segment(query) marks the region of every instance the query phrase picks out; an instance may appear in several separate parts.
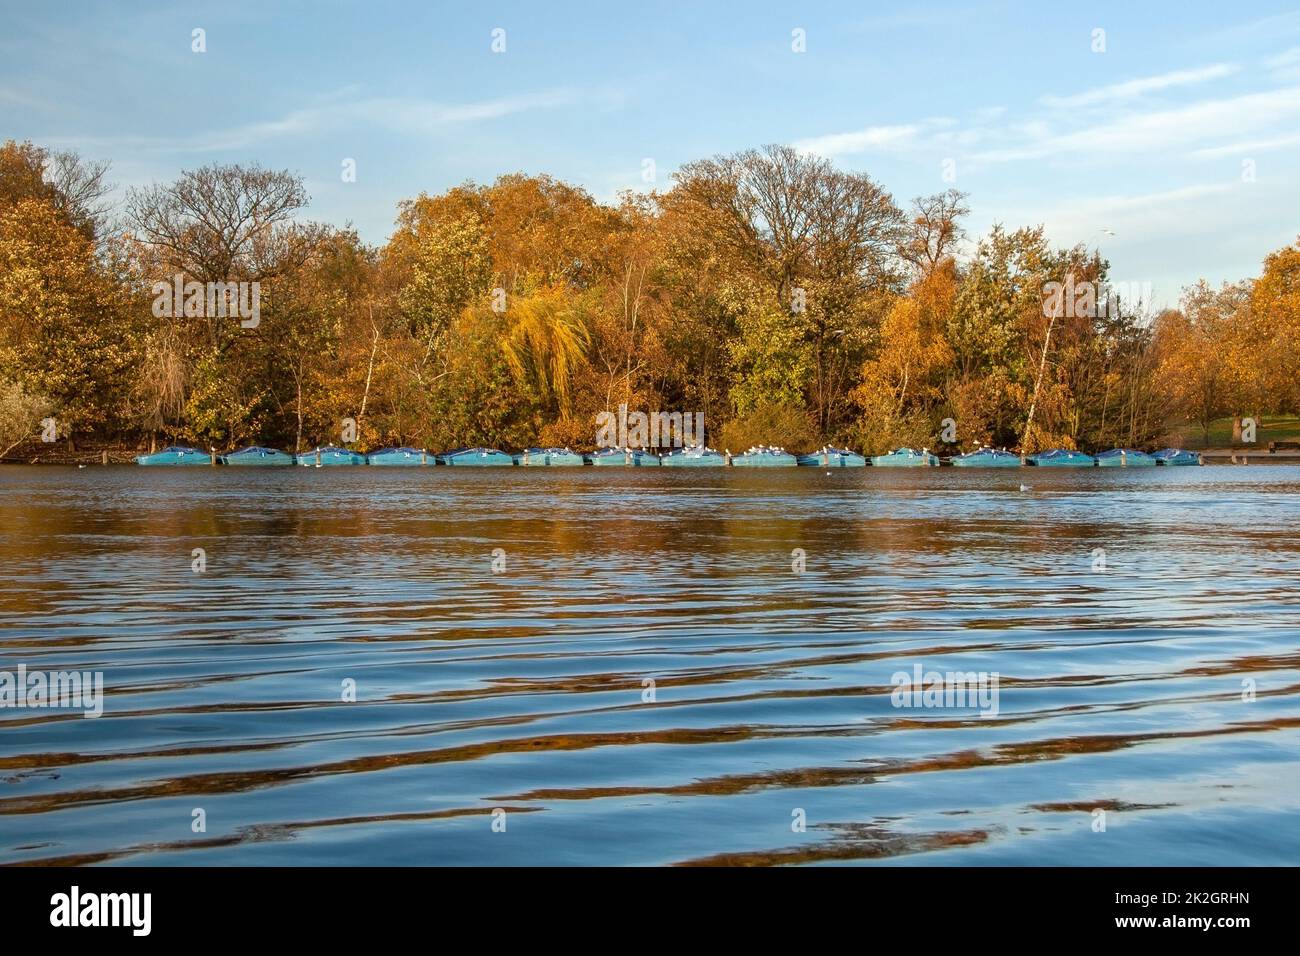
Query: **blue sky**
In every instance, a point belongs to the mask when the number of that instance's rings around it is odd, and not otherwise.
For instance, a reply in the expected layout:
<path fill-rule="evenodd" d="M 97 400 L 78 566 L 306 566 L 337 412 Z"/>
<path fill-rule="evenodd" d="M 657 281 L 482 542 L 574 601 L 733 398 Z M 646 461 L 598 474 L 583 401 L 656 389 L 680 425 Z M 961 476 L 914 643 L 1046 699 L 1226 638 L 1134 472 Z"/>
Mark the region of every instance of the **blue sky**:
<path fill-rule="evenodd" d="M 2 3 L 6 30 L 0 38 L 0 133 L 113 161 L 112 181 L 125 188 L 210 162 L 252 161 L 301 173 L 308 185 L 312 218 L 355 225 L 371 243 L 388 237 L 398 200 L 514 171 L 553 174 L 610 201 L 623 188 L 643 189 L 644 160 L 653 159 L 659 189 L 682 162 L 772 142 L 792 143 L 877 178 L 900 202 L 953 185 L 970 193 L 972 235 L 999 221 L 1012 227 L 1043 223 L 1055 243 L 1099 245 L 1118 281 L 1150 284 L 1156 305 L 1176 301 L 1180 287 L 1202 276 L 1214 282 L 1258 274 L 1263 256 L 1300 234 L 1300 10 L 1288 3 L 1093 3 L 1082 5 L 1027 3 L 612 3 L 262 2 L 182 3 L 108 2 Z M 205 30 L 207 53 L 191 52 L 193 29 Z M 357 182 L 342 182 L 341 163 L 356 160 Z M 806 31 L 806 53 L 791 50 L 794 29 Z M 491 51 L 495 28 L 505 30 L 505 53 Z M 1104 30 L 1105 52 L 1094 52 L 1097 29 Z"/>

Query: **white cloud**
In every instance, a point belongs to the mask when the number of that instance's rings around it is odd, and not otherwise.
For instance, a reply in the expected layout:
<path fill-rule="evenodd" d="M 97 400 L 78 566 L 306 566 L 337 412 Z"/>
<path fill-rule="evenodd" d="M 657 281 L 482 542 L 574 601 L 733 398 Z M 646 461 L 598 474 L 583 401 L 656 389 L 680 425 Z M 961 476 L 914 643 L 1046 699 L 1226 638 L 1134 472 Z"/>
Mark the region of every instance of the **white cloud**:
<path fill-rule="evenodd" d="M 1105 86 L 1063 97 L 1048 95 L 1039 99 L 1043 105 L 1055 108 L 1076 108 L 1131 99 L 1150 93 L 1172 88 L 1201 83 L 1231 75 L 1241 70 L 1237 64 L 1220 63 L 1200 68 L 1181 70 L 1140 78 Z"/>
<path fill-rule="evenodd" d="M 958 141 L 971 141 L 972 130 L 961 130 L 956 120 L 950 117 L 931 117 L 915 123 L 866 127 L 858 130 L 800 139 L 791 144 L 801 152 L 815 154 L 828 158 L 865 153 L 899 152 L 924 145 Z"/>
<path fill-rule="evenodd" d="M 424 135 L 439 127 L 461 123 L 480 122 L 535 110 L 559 108 L 577 103 L 582 97 L 570 90 L 554 90 L 460 104 L 442 104 L 424 100 L 405 98 L 369 98 L 296 110 L 277 120 L 261 122 L 211 134 L 192 146 L 195 151 L 220 151 L 241 149 L 260 144 L 269 139 L 360 125 L 373 125 L 416 136 Z"/>
<path fill-rule="evenodd" d="M 1300 47 L 1293 47 L 1289 49 L 1269 58 L 1264 61 L 1264 65 L 1270 69 L 1276 69 L 1300 64 Z"/>
<path fill-rule="evenodd" d="M 1256 133 L 1300 116 L 1300 87 L 1287 87 L 1270 91 L 1217 100 L 1202 101 L 1174 109 L 1129 113 L 1113 121 L 1099 123 L 1064 133 L 1031 135 L 1018 145 L 977 154 L 972 158 L 985 162 L 1000 162 L 1041 158 L 1064 154 L 1087 156 L 1114 154 L 1150 155 L 1157 150 L 1181 147 L 1208 139 Z"/>
<path fill-rule="evenodd" d="M 923 128 L 919 123 L 909 125 L 875 126 L 852 132 L 833 134 L 798 140 L 792 145 L 801 152 L 817 154 L 828 158 L 874 151 L 893 149 L 913 143 Z"/>
<path fill-rule="evenodd" d="M 1148 306 L 1156 310 L 1177 303 L 1180 288 L 1189 275 L 1240 276 L 1257 267 L 1258 244 L 1247 239 L 1244 257 L 1235 249 L 1232 262 L 1226 262 L 1228 245 L 1235 239 L 1245 239 L 1241 227 L 1243 214 L 1263 218 L 1263 210 L 1277 204 L 1277 197 L 1253 184 L 1235 182 L 1199 184 L 1148 193 L 1067 197 L 999 210 L 999 220 L 1012 224 L 1041 223 L 1056 247 L 1082 243 L 1090 248 L 1097 247 L 1111 263 L 1113 281 L 1152 286 Z"/>
<path fill-rule="evenodd" d="M 1200 158 L 1218 158 L 1227 156 L 1269 151 L 1290 146 L 1300 145 L 1300 134 L 1294 134 L 1274 138 L 1234 143 L 1221 146 L 1196 150 L 1193 155 Z"/>
<path fill-rule="evenodd" d="M 352 87 L 329 96 L 329 101 L 291 111 L 281 117 L 208 132 L 167 137 L 129 135 L 105 137 L 42 137 L 42 141 L 53 145 L 66 144 L 82 147 L 93 145 L 108 149 L 125 147 L 159 152 L 192 153 L 236 151 L 259 147 L 273 140 L 365 127 L 379 127 L 415 137 L 423 137 L 442 127 L 493 120 L 512 115 L 599 101 L 613 103 L 617 99 L 611 95 L 559 89 L 452 105 L 414 98 L 379 97 L 357 98 Z"/>

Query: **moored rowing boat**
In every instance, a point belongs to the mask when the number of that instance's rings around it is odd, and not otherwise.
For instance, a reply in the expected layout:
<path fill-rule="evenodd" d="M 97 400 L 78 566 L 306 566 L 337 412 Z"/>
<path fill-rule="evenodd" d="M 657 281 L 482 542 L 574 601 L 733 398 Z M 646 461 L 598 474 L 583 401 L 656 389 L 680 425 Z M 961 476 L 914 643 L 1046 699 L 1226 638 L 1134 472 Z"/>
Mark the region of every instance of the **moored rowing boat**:
<path fill-rule="evenodd" d="M 731 464 L 736 467 L 793 467 L 797 465 L 797 458 L 783 449 L 764 446 L 757 446 L 740 455 L 732 457 Z"/>
<path fill-rule="evenodd" d="M 934 467 L 939 465 L 939 459 L 925 449 L 918 451 L 908 447 L 902 447 L 885 455 L 873 456 L 870 463 L 875 467 Z"/>
<path fill-rule="evenodd" d="M 204 466 L 213 464 L 212 454 L 197 448 L 182 446 L 170 446 L 152 454 L 137 456 L 135 460 L 137 464 L 145 466 Z"/>
<path fill-rule="evenodd" d="M 344 466 L 366 465 L 367 460 L 365 455 L 343 448 L 335 446 L 325 446 L 306 452 L 300 453 L 294 456 L 294 463 L 299 466 L 307 467 Z"/>
<path fill-rule="evenodd" d="M 513 460 L 516 465 L 532 467 L 539 466 L 582 466 L 584 462 L 583 456 L 567 448 L 551 447 L 533 447 L 514 455 Z"/>
<path fill-rule="evenodd" d="M 1198 466 L 1203 464 L 1203 459 L 1199 453 L 1177 448 L 1167 448 L 1157 452 L 1152 456 L 1158 465 L 1167 466 Z"/>
<path fill-rule="evenodd" d="M 995 449 L 985 446 L 977 450 L 950 458 L 950 464 L 957 467 L 1018 467 L 1022 464 L 1019 456 L 1003 449 Z"/>
<path fill-rule="evenodd" d="M 845 449 L 838 449 L 831 446 L 825 446 L 819 451 L 798 456 L 797 464 L 801 466 L 824 467 L 862 467 L 866 465 L 866 457 Z"/>
<path fill-rule="evenodd" d="M 289 466 L 294 464 L 294 457 L 280 450 L 261 446 L 249 446 L 229 453 L 219 458 L 222 463 L 229 466 L 261 467 L 280 466 Z"/>
<path fill-rule="evenodd" d="M 376 466 L 397 467 L 418 467 L 424 465 L 432 466 L 435 462 L 435 458 L 422 448 L 406 447 L 389 447 L 370 453 L 366 456 L 368 465 Z"/>
<path fill-rule="evenodd" d="M 437 455 L 437 459 L 440 464 L 459 466 L 510 466 L 514 464 L 513 458 L 507 453 L 497 449 L 482 447 L 458 449 Z"/>
<path fill-rule="evenodd" d="M 1158 461 L 1152 456 L 1138 450 L 1130 448 L 1115 448 L 1098 454 L 1096 458 L 1098 467 L 1154 467 Z"/>
<path fill-rule="evenodd" d="M 726 465 L 726 458 L 720 453 L 715 450 L 702 445 L 689 446 L 691 447 L 677 449 L 662 457 L 661 464 L 666 467 L 717 467 Z"/>
<path fill-rule="evenodd" d="M 1097 461 L 1091 456 L 1072 449 L 1057 448 L 1030 456 L 1026 459 L 1028 464 L 1040 467 L 1094 467 Z"/>

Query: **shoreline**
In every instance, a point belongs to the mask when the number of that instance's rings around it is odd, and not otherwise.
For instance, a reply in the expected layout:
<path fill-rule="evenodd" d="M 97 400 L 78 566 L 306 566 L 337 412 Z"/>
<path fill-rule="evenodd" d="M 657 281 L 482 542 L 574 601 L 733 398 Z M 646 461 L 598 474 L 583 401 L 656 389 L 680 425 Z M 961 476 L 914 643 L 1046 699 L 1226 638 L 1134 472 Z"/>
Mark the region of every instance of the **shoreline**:
<path fill-rule="evenodd" d="M 148 453 L 141 450 L 130 450 L 118 448 L 55 453 L 29 457 L 10 455 L 0 459 L 0 467 L 9 466 L 102 467 L 115 466 L 147 467 L 136 464 L 136 456 Z M 1199 451 L 1205 466 L 1300 465 L 1300 451 L 1289 451 L 1270 452 L 1266 449 L 1244 449 L 1216 448 Z M 435 453 L 430 452 L 428 464 L 418 467 L 435 467 Z M 205 467 L 239 467 L 214 463 Z M 367 463 L 348 467 L 370 467 Z M 1031 468 L 1035 466 L 1022 464 L 1021 468 Z M 952 467 L 944 461 L 940 467 Z M 205 465 L 189 465 L 191 469 Z M 868 456 L 868 463 L 865 467 L 880 467 L 870 465 Z M 436 467 L 449 467 L 439 463 Z M 280 467 L 305 467 L 291 465 Z M 590 467 L 585 461 L 583 467 Z M 716 467 L 735 467 L 728 465 Z M 795 466 L 808 468 L 813 466 Z"/>

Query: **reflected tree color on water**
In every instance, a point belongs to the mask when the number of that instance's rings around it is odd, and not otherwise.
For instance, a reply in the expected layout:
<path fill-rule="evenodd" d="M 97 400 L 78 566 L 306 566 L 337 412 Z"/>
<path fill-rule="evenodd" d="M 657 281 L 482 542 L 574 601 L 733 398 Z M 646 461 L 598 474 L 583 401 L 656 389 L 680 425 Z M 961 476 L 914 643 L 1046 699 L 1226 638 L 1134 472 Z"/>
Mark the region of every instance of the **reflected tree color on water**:
<path fill-rule="evenodd" d="M 0 670 L 102 670 L 104 717 L 57 710 L 0 709 L 0 863 L 325 864 L 1219 864 L 1292 863 L 1300 851 L 1300 467 L 1220 467 L 1107 472 L 599 469 L 177 471 L 6 467 L 0 470 Z M 999 712 L 892 706 L 892 676 L 920 664 L 925 670 L 999 673 Z M 191 571 L 192 549 L 205 549 L 207 572 Z M 794 548 L 807 554 L 803 574 L 791 570 Z M 195 808 L 205 812 L 206 831 L 191 829 Z"/>

